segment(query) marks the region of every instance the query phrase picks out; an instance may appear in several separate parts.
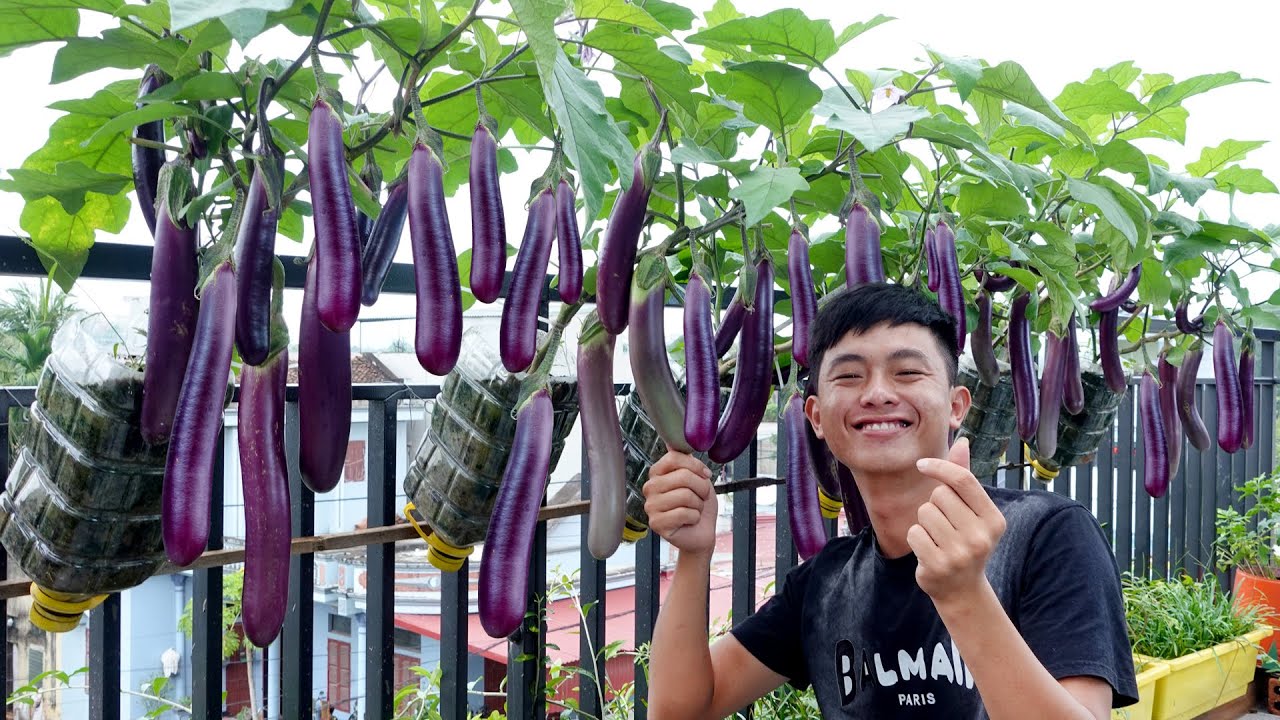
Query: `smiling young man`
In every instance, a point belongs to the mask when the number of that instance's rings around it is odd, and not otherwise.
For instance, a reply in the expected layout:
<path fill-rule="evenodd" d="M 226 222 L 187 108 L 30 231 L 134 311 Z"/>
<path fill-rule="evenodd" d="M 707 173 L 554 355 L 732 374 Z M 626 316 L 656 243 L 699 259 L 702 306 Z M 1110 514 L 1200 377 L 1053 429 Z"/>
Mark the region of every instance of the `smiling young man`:
<path fill-rule="evenodd" d="M 807 399 L 806 412 L 817 434 L 853 473 L 872 525 L 856 536 L 832 539 L 821 553 L 789 572 L 781 591 L 709 648 L 705 641 L 708 573 L 714 545 L 717 504 L 707 468 L 691 456 L 671 451 L 653 466 L 644 490 L 651 528 L 679 550 L 675 576 L 655 628 L 650 661 L 650 716 L 656 720 L 723 718 L 788 681 L 800 688 L 812 685 L 825 718 L 1108 718 L 1112 707 L 1135 703 L 1137 693 L 1116 564 L 1098 524 L 1086 507 L 1053 493 L 986 488 L 968 470 L 968 441 L 948 442 L 971 406 L 968 389 L 957 385 L 953 320 L 925 295 L 906 287 L 872 283 L 842 294 L 819 312 L 810 338 L 814 394 Z"/>

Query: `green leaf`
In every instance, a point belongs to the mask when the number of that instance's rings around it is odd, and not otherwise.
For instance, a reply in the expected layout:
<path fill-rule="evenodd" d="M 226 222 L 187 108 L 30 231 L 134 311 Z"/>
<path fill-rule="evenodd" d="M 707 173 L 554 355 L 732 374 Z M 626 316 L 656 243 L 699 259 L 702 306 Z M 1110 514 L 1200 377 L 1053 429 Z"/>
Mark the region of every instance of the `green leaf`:
<path fill-rule="evenodd" d="M 1016 120 L 1022 125 L 1034 128 L 1057 140 L 1065 140 L 1068 135 L 1067 131 L 1060 125 L 1044 115 L 1018 103 L 1011 102 L 1006 105 L 1005 112 Z"/>
<path fill-rule="evenodd" d="M 1184 200 L 1191 205 L 1195 205 L 1199 198 L 1215 187 L 1214 180 L 1195 178 L 1186 175 L 1170 173 L 1158 164 L 1150 163 L 1150 181 L 1147 186 L 1150 194 L 1161 192 L 1171 187 L 1177 190 Z"/>
<path fill-rule="evenodd" d="M 243 9 L 228 13 L 220 18 L 221 22 L 227 27 L 232 36 L 243 49 L 248 43 L 262 33 L 267 28 L 268 15 L 267 11 L 254 9 Z"/>
<path fill-rule="evenodd" d="M 153 104 L 165 101 L 202 101 L 239 98 L 244 91 L 239 81 L 232 74 L 213 72 L 202 72 L 183 79 L 176 79 L 150 93 L 147 97 L 149 102 Z"/>
<path fill-rule="evenodd" d="M 745 117 L 781 135 L 791 125 L 805 116 L 822 97 L 822 92 L 810 79 L 804 70 L 788 64 L 770 61 L 754 61 L 734 65 L 724 74 L 709 74 L 708 83 L 730 99 L 742 104 Z"/>
<path fill-rule="evenodd" d="M 943 67 L 943 74 L 949 76 L 956 84 L 956 89 L 962 101 L 967 101 L 981 78 L 983 71 L 982 61 L 973 58 L 965 57 L 953 57 L 942 53 L 930 48 L 926 48 L 935 63 L 941 63 Z"/>
<path fill-rule="evenodd" d="M 1220 87 L 1243 82 L 1263 82 L 1257 79 L 1245 78 L 1235 72 L 1224 72 L 1197 76 L 1162 87 L 1154 92 L 1148 105 L 1153 112 L 1180 105 L 1183 101 L 1189 97 L 1207 92 Z"/>
<path fill-rule="evenodd" d="M 691 91 L 701 83 L 689 70 L 687 65 L 681 64 L 660 50 L 652 37 L 632 32 L 616 25 L 603 24 L 596 27 L 584 37 L 583 42 L 608 54 L 630 71 L 647 78 L 652 82 L 654 91 L 666 107 L 678 105 L 691 115 L 696 115 L 700 101 Z"/>
<path fill-rule="evenodd" d="M 1186 260 L 1216 254 L 1224 250 L 1226 246 L 1222 242 L 1203 234 L 1197 234 L 1192 236 L 1178 238 L 1167 244 L 1163 245 L 1163 259 L 1165 268 L 1171 268 Z"/>
<path fill-rule="evenodd" d="M 427 42 L 436 42 L 443 34 L 442 21 L 436 6 L 436 0 L 420 0 L 419 5 L 423 35 Z"/>
<path fill-rule="evenodd" d="M 916 122 L 912 130 L 913 137 L 924 139 L 952 147 L 967 150 L 985 159 L 1002 180 L 1013 183 L 1015 178 L 1010 173 L 1003 159 L 993 154 L 973 129 L 967 125 L 962 125 L 940 114 Z"/>
<path fill-rule="evenodd" d="M 12 180 L 0 180 L 0 189 L 20 193 L 28 203 L 43 197 L 52 197 L 58 200 L 68 215 L 75 215 L 84 206 L 86 192 L 94 192 L 110 196 L 120 194 L 132 181 L 131 176 L 103 173 L 89 167 L 78 161 L 58 163 L 53 173 L 24 169 L 10 170 Z"/>
<path fill-rule="evenodd" d="M 1091 83 L 1102 81 L 1110 81 L 1122 89 L 1128 89 L 1141 73 L 1141 69 L 1135 68 L 1132 61 L 1123 61 L 1105 69 L 1095 69 L 1086 82 Z"/>
<path fill-rule="evenodd" d="M 989 218 L 1020 218 L 1028 215 L 1028 207 L 1026 199 L 1016 188 L 1006 184 L 992 185 L 985 183 L 968 183 L 961 185 L 955 205 L 956 212 L 962 217 L 982 216 Z"/>
<path fill-rule="evenodd" d="M 711 9 L 705 15 L 706 23 L 708 27 L 713 27 L 743 16 L 734 6 L 730 0 L 716 0 Z"/>
<path fill-rule="evenodd" d="M 304 222 L 301 214 L 294 207 L 289 207 L 280 216 L 277 227 L 278 233 L 296 242 L 302 242 L 304 235 Z"/>
<path fill-rule="evenodd" d="M 1237 165 L 1233 165 L 1221 171 L 1214 177 L 1214 181 L 1219 189 L 1226 190 L 1233 190 L 1245 193 L 1278 193 L 1276 185 L 1264 176 L 1261 170 L 1250 168 L 1243 168 Z"/>
<path fill-rule="evenodd" d="M 51 273 L 54 280 L 64 291 L 69 292 L 83 267 L 97 230 L 115 233 L 122 230 L 129 214 L 130 202 L 124 195 L 109 196 L 91 193 L 86 196 L 84 204 L 74 215 L 68 214 L 57 200 L 51 197 L 42 198 L 26 204 L 20 218 L 20 225 L 29 235 L 44 267 Z"/>
<path fill-rule="evenodd" d="M 1107 220 L 1129 240 L 1132 245 L 1137 245 L 1140 237 L 1136 222 L 1124 205 L 1117 199 L 1110 189 L 1088 181 L 1071 178 L 1068 182 L 1068 190 L 1072 197 L 1078 201 L 1096 206 Z"/>
<path fill-rule="evenodd" d="M 1081 178 L 1088 171 L 1098 165 L 1098 158 L 1091 149 L 1085 146 L 1076 145 L 1066 147 L 1053 155 L 1050 165 L 1052 169 L 1070 178 Z"/>
<path fill-rule="evenodd" d="M 625 0 L 573 0 L 573 14 L 578 19 L 594 19 L 631 26 L 666 36 L 672 35 L 669 30 L 642 7 Z"/>
<path fill-rule="evenodd" d="M 891 21 L 897 19 L 895 18 L 879 14 L 869 20 L 860 22 L 855 22 L 846 27 L 836 38 L 835 42 L 837 46 L 841 47 L 862 34 L 874 28 Z"/>
<path fill-rule="evenodd" d="M 51 83 L 60 83 L 90 72 L 106 68 L 135 69 L 154 63 L 170 72 L 174 72 L 186 49 L 185 44 L 175 38 L 156 39 L 137 31 L 119 28 L 105 30 L 100 38 L 83 37 L 70 39 L 55 55 L 51 78 Z"/>
<path fill-rule="evenodd" d="M 1169 276 L 1165 271 L 1162 262 L 1154 258 L 1148 258 L 1143 261 L 1143 266 L 1137 290 L 1137 296 L 1144 304 L 1158 308 L 1170 306 L 1170 299 L 1172 292 L 1172 286 Z"/>
<path fill-rule="evenodd" d="M 755 53 L 766 55 L 781 55 L 786 60 L 812 66 L 825 62 L 838 51 L 833 29 L 828 21 L 812 19 L 801 9 L 786 8 L 773 11 L 763 16 L 730 20 L 688 37 L 689 42 L 729 52 L 741 47 L 748 47 Z"/>
<path fill-rule="evenodd" d="M 1203 234 L 1225 242 L 1236 242 L 1243 245 L 1253 243 L 1266 246 L 1270 244 L 1271 240 L 1265 233 L 1257 230 L 1239 225 L 1220 223 L 1205 220 L 1201 222 Z"/>
<path fill-rule="evenodd" d="M 539 70 L 539 76 L 547 101 L 563 133 L 564 150 L 579 174 L 579 185 L 583 190 L 588 225 L 593 222 L 602 207 L 604 189 L 612 180 L 611 163 L 618 169 L 622 187 L 629 187 L 634 149 L 606 111 L 603 95 L 598 84 L 588 79 L 579 68 L 572 65 L 562 49 L 554 31 L 554 24 L 564 9 L 564 3 L 557 0 L 512 0 L 511 4 L 522 28 L 526 33 Z"/>
<path fill-rule="evenodd" d="M 994 95 L 1008 101 L 1020 104 L 1044 115 L 1061 125 L 1083 142 L 1089 143 L 1091 138 L 1056 106 L 1042 95 L 1023 68 L 1015 62 L 1007 61 L 993 67 L 986 68 L 974 90 L 978 92 Z"/>
<path fill-rule="evenodd" d="M 1068 84 L 1054 102 L 1065 115 L 1079 122 L 1097 115 L 1110 115 L 1118 113 L 1142 112 L 1146 109 L 1133 95 L 1111 80 L 1103 80 L 1087 84 L 1076 82 Z"/>
<path fill-rule="evenodd" d="M 828 128 L 847 131 L 865 146 L 869 152 L 873 152 L 890 143 L 896 138 L 909 130 L 913 122 L 930 116 L 929 112 L 924 108 L 910 105 L 894 105 L 875 113 L 852 111 L 848 113 L 832 117 L 827 124 Z"/>
<path fill-rule="evenodd" d="M 696 15 L 693 11 L 681 5 L 663 0 L 641 0 L 641 4 L 647 12 L 665 27 L 671 30 L 691 30 Z"/>
<path fill-rule="evenodd" d="M 134 127 L 148 122 L 182 116 L 198 116 L 199 112 L 189 105 L 165 102 L 149 103 L 138 109 L 119 115 L 101 126 L 93 136 L 84 141 L 86 145 L 104 136 L 109 136 L 115 134 L 128 134 Z"/>
<path fill-rule="evenodd" d="M 240 11 L 278 12 L 288 10 L 292 4 L 290 0 L 169 0 L 172 30 L 178 31 L 208 19 L 219 18 L 227 14 Z M 237 30 L 228 25 L 234 35 Z"/>
<path fill-rule="evenodd" d="M 979 120 L 978 128 L 984 139 L 990 139 L 996 130 L 1003 125 L 1004 115 L 1004 101 L 996 96 L 981 94 L 971 97 L 971 104 L 974 108 Z"/>
<path fill-rule="evenodd" d="M 1173 84 L 1174 80 L 1172 75 L 1164 73 L 1150 73 L 1143 75 L 1139 84 L 1140 86 L 1141 97 L 1145 99 L 1151 97 L 1153 93 L 1163 88 Z"/>
<path fill-rule="evenodd" d="M 0 57 L 8 56 L 13 50 L 43 42 L 64 40 L 76 37 L 79 29 L 79 13 L 76 4 L 71 2 L 43 2 L 39 0 L 8 0 L 0 5 Z"/>
<path fill-rule="evenodd" d="M 1096 148 L 1099 167 L 1112 169 L 1122 173 L 1145 176 L 1149 171 L 1149 162 L 1145 153 L 1130 143 L 1124 140 L 1117 139 Z"/>
<path fill-rule="evenodd" d="M 1174 228 L 1179 232 L 1186 236 L 1192 235 L 1202 232 L 1202 226 L 1197 222 L 1173 212 L 1166 211 L 1162 211 L 1157 213 L 1153 220 L 1158 225 Z"/>
<path fill-rule="evenodd" d="M 397 46 L 411 53 L 415 53 L 425 49 L 428 40 L 423 24 L 414 18 L 404 17 L 396 17 L 383 20 L 377 23 L 376 27 L 390 39 Z"/>
<path fill-rule="evenodd" d="M 1224 168 L 1231 163 L 1241 160 L 1250 152 L 1263 146 L 1266 141 L 1249 141 L 1227 140 L 1217 146 L 1202 150 L 1199 160 L 1186 165 L 1186 170 L 1196 177 L 1205 177 Z"/>
<path fill-rule="evenodd" d="M 753 226 L 761 221 L 771 210 L 787 201 L 798 191 L 808 190 L 809 185 L 801 175 L 799 169 L 792 167 L 775 168 L 762 166 L 755 169 L 742 178 L 738 186 L 729 191 L 729 197 L 742 201 L 746 211 L 745 222 L 748 227 Z"/>
<path fill-rule="evenodd" d="M 1120 133 L 1119 137 L 1127 139 L 1150 137 L 1172 140 L 1180 144 L 1185 143 L 1186 122 L 1190 112 L 1180 106 L 1172 106 L 1161 110 L 1150 115 L 1145 115 L 1134 125 Z"/>

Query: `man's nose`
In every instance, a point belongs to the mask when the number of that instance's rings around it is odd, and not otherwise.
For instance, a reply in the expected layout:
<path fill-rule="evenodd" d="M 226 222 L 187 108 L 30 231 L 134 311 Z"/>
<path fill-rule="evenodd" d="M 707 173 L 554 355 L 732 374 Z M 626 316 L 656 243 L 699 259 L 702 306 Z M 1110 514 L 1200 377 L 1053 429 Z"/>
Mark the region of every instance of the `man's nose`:
<path fill-rule="evenodd" d="M 865 384 L 861 402 L 865 405 L 878 405 L 891 404 L 896 401 L 896 395 L 887 373 L 871 372 Z"/>

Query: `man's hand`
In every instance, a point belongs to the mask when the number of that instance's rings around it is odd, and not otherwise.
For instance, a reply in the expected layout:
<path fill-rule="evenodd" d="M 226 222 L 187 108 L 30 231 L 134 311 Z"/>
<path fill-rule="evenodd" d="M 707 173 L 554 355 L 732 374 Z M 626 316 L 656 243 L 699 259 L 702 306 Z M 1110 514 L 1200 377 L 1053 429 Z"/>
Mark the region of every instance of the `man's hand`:
<path fill-rule="evenodd" d="M 969 441 L 962 437 L 949 450 L 947 459 L 926 458 L 918 461 L 917 466 L 922 475 L 938 480 L 941 484 L 918 510 L 917 523 L 908 529 L 906 540 L 918 558 L 917 583 L 933 600 L 936 605 L 980 591 L 986 585 L 985 564 L 1005 529 L 1005 519 L 969 468 Z"/>
<path fill-rule="evenodd" d="M 715 546 L 715 527 L 717 515 L 717 499 L 712 487 L 710 470 L 701 462 L 689 454 L 669 451 L 651 467 L 649 480 L 644 484 L 645 507 L 651 529 L 682 552 L 710 556 Z"/>

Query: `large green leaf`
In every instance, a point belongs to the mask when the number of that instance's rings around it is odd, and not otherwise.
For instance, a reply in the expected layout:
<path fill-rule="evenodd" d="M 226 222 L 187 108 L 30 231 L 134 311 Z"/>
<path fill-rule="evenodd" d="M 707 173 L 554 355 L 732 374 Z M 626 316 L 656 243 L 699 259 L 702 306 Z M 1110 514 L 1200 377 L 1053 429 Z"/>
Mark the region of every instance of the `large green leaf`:
<path fill-rule="evenodd" d="M 1136 219 L 1130 215 L 1130 212 L 1113 193 L 1111 189 L 1093 182 L 1071 178 L 1068 182 L 1068 190 L 1072 197 L 1078 201 L 1092 205 L 1098 208 L 1106 219 L 1129 240 L 1132 245 L 1138 245 L 1140 236 Z"/>
<path fill-rule="evenodd" d="M 130 204 L 126 196 L 120 195 L 109 196 L 92 193 L 86 195 L 84 204 L 75 215 L 68 214 L 57 200 L 51 197 L 42 198 L 26 204 L 20 218 L 20 226 L 30 237 L 43 265 L 62 289 L 68 292 L 81 271 L 93 242 L 97 228 L 115 233 L 123 229 L 128 217 Z"/>
<path fill-rule="evenodd" d="M 60 202 L 67 214 L 74 215 L 79 212 L 85 201 L 85 192 L 96 192 L 105 195 L 115 195 L 122 192 L 132 181 L 129 176 L 103 173 L 88 167 L 79 161 L 58 163 L 53 173 L 24 169 L 10 170 L 11 180 L 0 180 L 0 189 L 21 194 L 28 203 L 43 197 L 52 197 Z"/>
<path fill-rule="evenodd" d="M 874 17 L 866 21 L 861 21 L 852 23 L 839 33 L 836 39 L 837 46 L 842 46 L 864 33 L 878 26 L 897 19 L 895 18 L 879 14 Z"/>
<path fill-rule="evenodd" d="M 955 207 L 957 212 L 963 217 L 981 216 L 989 218 L 1017 218 L 1027 216 L 1028 208 L 1026 198 L 1015 188 L 1007 184 L 993 185 L 986 183 L 966 183 L 960 187 Z"/>
<path fill-rule="evenodd" d="M 183 116 L 198 116 L 199 112 L 190 105 L 165 102 L 149 103 L 138 109 L 122 114 L 103 124 L 91 137 L 86 140 L 86 144 L 98 139 L 100 136 L 121 133 L 126 133 L 135 127 L 149 122 Z"/>
<path fill-rule="evenodd" d="M 1150 166 L 1150 180 L 1148 184 L 1149 193 L 1162 192 L 1171 187 L 1175 188 L 1186 202 L 1193 205 L 1209 190 L 1214 188 L 1215 184 L 1212 180 L 1171 173 L 1160 165 L 1151 162 Z"/>
<path fill-rule="evenodd" d="M 1104 69 L 1095 69 L 1085 83 L 1092 83 L 1103 81 L 1109 81 L 1126 91 L 1141 74 L 1141 70 L 1135 67 L 1132 61 L 1123 61 Z"/>
<path fill-rule="evenodd" d="M 992 170 L 998 174 L 1002 180 L 1013 183 L 1016 179 L 1010 172 L 1003 159 L 990 151 L 980 137 L 971 127 L 956 122 L 940 114 L 932 117 L 921 119 L 915 123 L 912 132 L 913 137 L 920 138 L 952 147 L 967 150 L 985 159 Z"/>
<path fill-rule="evenodd" d="M 909 105 L 895 105 L 875 113 L 853 111 L 832 117 L 826 125 L 830 128 L 846 131 L 863 144 L 869 152 L 873 152 L 890 143 L 896 138 L 909 130 L 913 122 L 930 116 L 925 108 Z"/>
<path fill-rule="evenodd" d="M 1052 156 L 1050 165 L 1053 170 L 1071 178 L 1081 178 L 1098 164 L 1098 158 L 1092 150 L 1085 146 L 1076 145 L 1063 148 Z"/>
<path fill-rule="evenodd" d="M 928 52 L 935 63 L 941 63 L 943 67 L 943 74 L 954 80 L 956 84 L 956 89 L 962 101 L 967 101 L 971 93 L 978 83 L 982 76 L 983 68 L 981 61 L 973 58 L 965 57 L 955 57 L 947 55 L 930 48 Z"/>
<path fill-rule="evenodd" d="M 563 51 L 554 30 L 554 24 L 566 7 L 560 0 L 512 0 L 512 6 L 522 28 L 526 33 L 539 70 L 539 75 L 547 101 L 562 131 L 565 152 L 579 173 L 579 185 L 583 190 L 588 225 L 593 222 L 602 207 L 604 189 L 612 180 L 611 163 L 617 168 L 623 187 L 630 187 L 634 150 L 605 109 L 603 95 L 598 84 L 588 79 L 581 70 L 573 66 Z"/>
<path fill-rule="evenodd" d="M 653 17 L 667 28 L 671 30 L 688 30 L 692 28 L 693 21 L 696 16 L 693 11 L 682 5 L 661 0 L 639 0 L 639 4 Z"/>
<path fill-rule="evenodd" d="M 1195 177 L 1205 177 L 1224 168 L 1228 165 L 1243 159 L 1252 151 L 1263 146 L 1266 141 L 1242 141 L 1229 139 L 1217 146 L 1203 149 L 1198 160 L 1188 164 L 1185 169 Z"/>
<path fill-rule="evenodd" d="M 6 0 L 0 7 L 0 57 L 8 56 L 15 49 L 44 42 L 63 40 L 76 37 L 79 27 L 79 13 L 76 4 L 70 1 L 58 2 L 42 2 L 38 0 Z"/>
<path fill-rule="evenodd" d="M 1120 172 L 1144 177 L 1149 171 L 1149 162 L 1146 154 L 1130 143 L 1124 140 L 1117 139 L 1097 148 L 1097 154 L 1099 165 L 1103 168 L 1108 168 Z"/>
<path fill-rule="evenodd" d="M 1272 181 L 1265 177 L 1260 169 L 1250 168 L 1242 168 L 1236 164 L 1225 169 L 1215 175 L 1214 181 L 1218 188 L 1226 191 L 1233 190 L 1244 193 L 1278 193 L 1277 187 Z"/>
<path fill-rule="evenodd" d="M 665 106 L 679 105 L 691 115 L 696 113 L 699 101 L 691 91 L 701 83 L 689 70 L 687 65 L 682 64 L 660 50 L 652 37 L 631 32 L 615 25 L 600 24 L 583 38 L 584 43 L 610 55 L 629 71 L 647 78 L 652 82 L 654 90 Z"/>
<path fill-rule="evenodd" d="M 708 82 L 728 98 L 741 104 L 745 117 L 766 127 L 779 135 L 784 134 L 787 128 L 810 112 L 822 96 L 822 91 L 809 78 L 806 72 L 792 65 L 770 61 L 752 61 L 731 66 L 726 73 L 708 75 Z"/>
<path fill-rule="evenodd" d="M 670 36 L 670 31 L 642 7 L 624 0 L 573 0 L 573 12 L 575 17 L 581 19 L 593 19 L 622 24 L 663 35 Z"/>
<path fill-rule="evenodd" d="M 1235 72 L 1223 72 L 1192 77 L 1186 80 L 1162 86 L 1152 94 L 1148 107 L 1154 112 L 1180 105 L 1186 98 L 1207 92 L 1220 87 L 1243 82 L 1262 82 L 1256 79 L 1245 78 Z"/>
<path fill-rule="evenodd" d="M 126 81 L 114 84 L 94 94 L 91 98 L 54 103 L 51 107 L 70 112 L 56 120 L 50 128 L 49 137 L 45 144 L 29 156 L 23 163 L 23 169 L 52 173 L 60 163 L 77 161 L 92 169 L 105 173 L 127 175 L 131 174 L 131 163 L 128 139 L 122 134 L 95 136 L 99 128 L 116 117 L 133 110 L 133 103 L 119 96 L 117 92 L 129 87 L 137 87 L 134 83 Z M 86 143 L 86 138 L 94 138 Z"/>
<path fill-rule="evenodd" d="M 809 185 L 801 175 L 799 169 L 792 167 L 775 168 L 766 166 L 761 166 L 742 177 L 739 185 L 728 192 L 731 198 L 741 200 L 745 208 L 745 221 L 748 226 L 752 226 L 759 222 L 773 209 L 789 200 L 796 192 L 809 189 Z"/>
<path fill-rule="evenodd" d="M 105 30 L 100 38 L 83 37 L 70 39 L 55 55 L 50 82 L 60 83 L 90 72 L 106 68 L 135 69 L 154 63 L 171 73 L 175 72 L 187 46 L 175 38 L 156 39 L 132 29 L 115 28 Z"/>
<path fill-rule="evenodd" d="M 1044 115 L 1061 125 L 1083 142 L 1090 142 L 1091 138 L 1078 126 L 1074 123 L 1057 107 L 1043 96 L 1024 69 L 1018 63 L 1007 61 L 996 66 L 985 69 L 973 91 L 994 95 L 1008 101 L 1017 103 Z"/>
<path fill-rule="evenodd" d="M 731 20 L 688 37 L 689 42 L 729 52 L 741 47 L 749 47 L 753 52 L 764 55 L 780 55 L 786 60 L 813 66 L 824 62 L 836 53 L 838 49 L 833 29 L 828 21 L 812 19 L 801 9 L 786 8 L 773 11 L 761 17 L 753 17 Z"/>
<path fill-rule="evenodd" d="M 1067 85 L 1054 102 L 1065 115 L 1080 122 L 1096 115 L 1111 115 L 1117 113 L 1142 112 L 1146 109 L 1133 95 L 1111 80 L 1103 80 L 1095 82 L 1085 83 L 1074 82 Z"/>
<path fill-rule="evenodd" d="M 1176 105 L 1159 110 L 1151 114 L 1141 116 L 1136 123 L 1120 133 L 1119 137 L 1127 139 L 1134 139 L 1148 137 L 1166 139 L 1171 140 L 1180 144 L 1185 143 L 1186 129 L 1186 124 L 1189 113 L 1186 109 Z"/>
<path fill-rule="evenodd" d="M 169 0 L 172 27 L 175 31 L 184 29 L 205 20 L 216 18 L 240 11 L 256 11 L 255 15 L 260 12 L 265 22 L 265 12 L 275 12 L 289 10 L 292 0 Z M 234 35 L 237 28 L 231 28 Z M 249 19 L 242 15 L 241 20 Z"/>
<path fill-rule="evenodd" d="M 185 78 L 178 78 L 158 88 L 147 96 L 149 101 L 153 103 L 165 101 L 205 101 L 236 98 L 240 97 L 244 91 L 238 79 L 229 73 L 209 72 L 201 72 Z"/>

